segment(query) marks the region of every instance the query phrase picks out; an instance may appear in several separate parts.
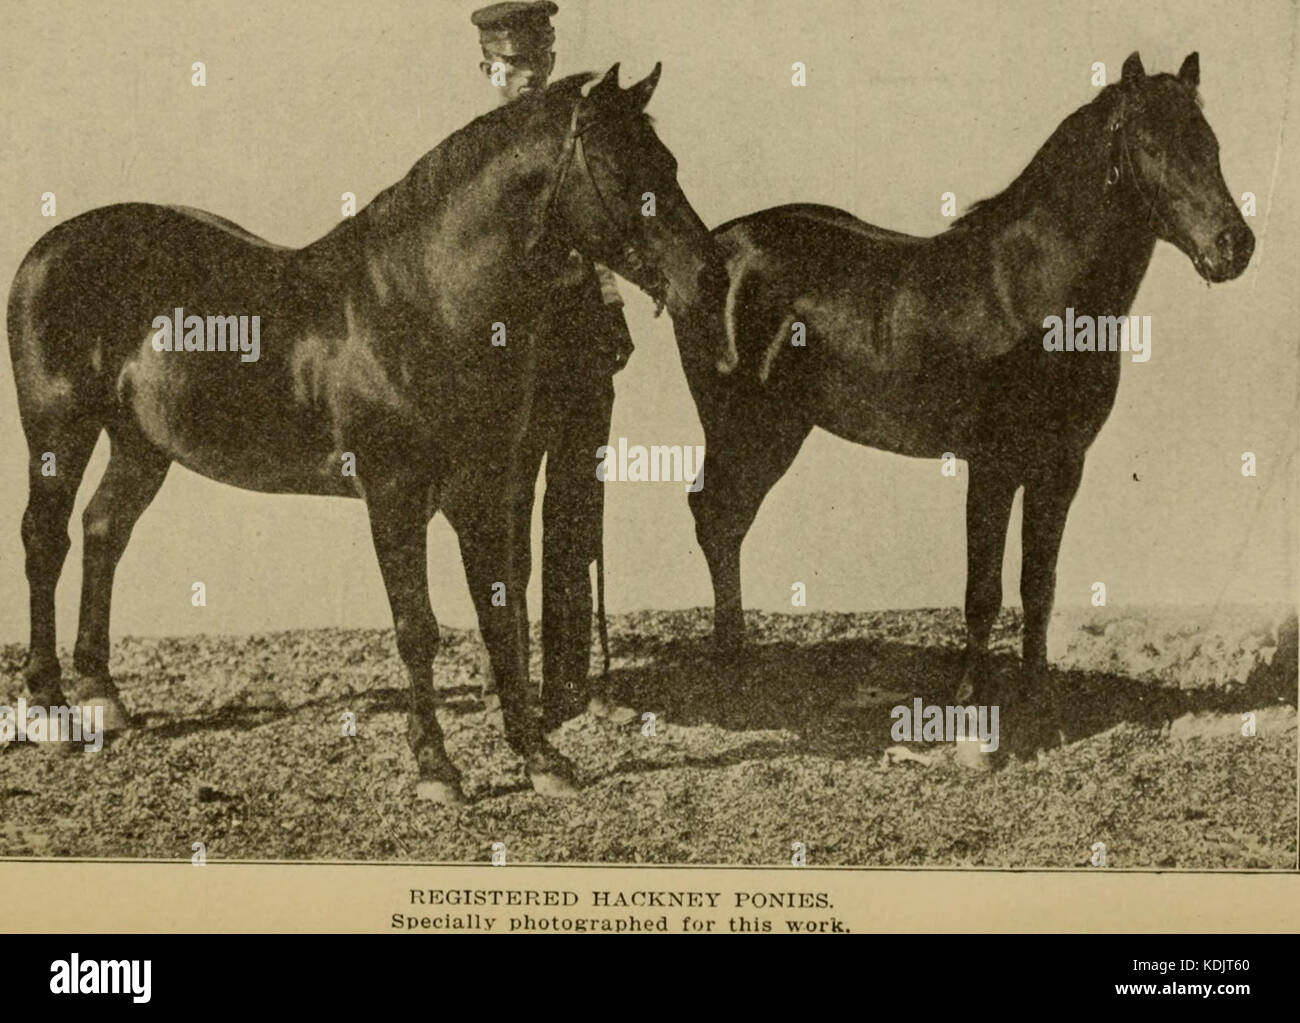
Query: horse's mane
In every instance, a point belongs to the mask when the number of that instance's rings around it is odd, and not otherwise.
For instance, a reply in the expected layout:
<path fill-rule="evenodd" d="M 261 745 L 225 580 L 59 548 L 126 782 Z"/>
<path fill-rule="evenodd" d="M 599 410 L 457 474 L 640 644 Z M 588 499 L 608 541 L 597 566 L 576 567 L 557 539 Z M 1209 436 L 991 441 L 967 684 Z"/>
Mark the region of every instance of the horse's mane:
<path fill-rule="evenodd" d="M 1076 163 L 1081 146 L 1088 145 L 1087 130 L 1090 122 L 1099 110 L 1105 121 L 1115 106 L 1122 102 L 1121 83 L 1116 82 L 1102 88 L 1096 97 L 1067 116 L 1043 144 L 1021 173 L 1000 193 L 974 202 L 964 214 L 951 223 L 947 230 L 997 228 L 1021 218 L 1046 192 L 1045 184 L 1060 176 L 1062 163 Z M 1148 77 L 1177 82 L 1177 77 L 1164 73 Z M 1195 101 L 1200 105 L 1199 95 Z"/>
<path fill-rule="evenodd" d="M 492 109 L 451 134 L 417 161 L 403 178 L 382 191 L 349 221 L 363 223 L 367 231 L 385 233 L 410 225 L 415 215 L 427 213 L 463 184 L 475 177 L 485 162 L 540 121 L 566 121 L 585 84 L 597 76 L 589 71 L 568 76 L 553 83 L 536 99 L 512 102 Z"/>

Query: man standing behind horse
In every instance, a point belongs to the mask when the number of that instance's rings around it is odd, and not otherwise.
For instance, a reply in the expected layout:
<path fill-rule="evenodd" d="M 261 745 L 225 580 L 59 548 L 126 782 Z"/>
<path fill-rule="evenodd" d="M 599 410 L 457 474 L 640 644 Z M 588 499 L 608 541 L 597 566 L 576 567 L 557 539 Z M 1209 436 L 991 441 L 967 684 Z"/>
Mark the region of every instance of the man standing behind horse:
<path fill-rule="evenodd" d="M 570 254 L 571 273 L 544 320 L 528 327 L 555 358 L 537 396 L 527 443 L 545 448 L 546 486 L 543 502 L 543 561 L 542 576 L 543 714 L 548 729 L 586 710 L 617 725 L 636 720 L 637 712 L 614 701 L 607 674 L 589 685 L 592 613 L 591 563 L 601 558 L 603 546 L 603 485 L 595 473 L 597 448 L 608 443 L 614 394 L 612 375 L 626 364 L 633 347 L 613 273 L 584 259 L 575 251 Z M 555 63 L 554 30 L 549 19 L 559 10 L 554 2 L 500 2 L 473 12 L 470 20 L 480 30 L 481 71 L 497 90 L 500 103 L 525 102 L 545 89 Z M 485 669 L 484 701 L 490 712 L 499 703 L 490 669 Z M 531 503 L 532 488 L 525 488 L 526 498 Z M 521 464 L 538 464 L 528 457 Z"/>

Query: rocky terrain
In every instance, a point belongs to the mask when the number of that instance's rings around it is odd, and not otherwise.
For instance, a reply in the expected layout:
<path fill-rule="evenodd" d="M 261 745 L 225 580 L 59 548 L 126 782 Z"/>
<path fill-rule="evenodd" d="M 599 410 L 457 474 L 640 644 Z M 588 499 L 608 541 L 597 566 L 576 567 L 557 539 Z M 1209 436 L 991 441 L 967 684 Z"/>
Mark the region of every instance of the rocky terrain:
<path fill-rule="evenodd" d="M 0 750 L 0 856 L 189 859 L 193 842 L 203 842 L 210 860 L 483 861 L 504 841 L 510 862 L 788 864 L 793 842 L 805 843 L 809 865 L 1086 867 L 1100 841 L 1109 868 L 1297 869 L 1296 617 L 1282 608 L 1248 608 L 1064 611 L 1052 619 L 1050 682 L 1062 712 L 1063 744 L 1021 749 L 1009 735 L 992 771 L 971 770 L 956 762 L 952 743 L 897 743 L 889 708 L 915 699 L 948 704 L 960 669 L 962 618 L 957 610 L 748 616 L 753 653 L 743 680 L 716 670 L 709 656 L 707 611 L 643 612 L 610 618 L 613 673 L 621 698 L 655 715 L 655 735 L 610 726 L 585 715 L 562 726 L 551 738 L 578 766 L 586 787 L 578 799 L 552 802 L 533 793 L 518 761 L 483 710 L 476 635 L 447 629 L 435 669 L 449 751 L 464 773 L 469 806 L 453 809 L 414 800 L 415 766 L 405 742 L 406 683 L 390 631 L 314 630 L 237 637 L 125 638 L 115 643 L 111 665 L 136 726 L 93 754 L 70 754 L 50 745 L 10 742 Z M 23 646 L 0 646 L 0 706 L 20 696 Z M 993 642 L 1002 675 L 1016 667 L 1018 613 L 1001 617 Z M 356 737 L 343 735 L 343 713 L 356 716 Z M 1254 712 L 1255 735 L 1242 735 L 1245 712 Z"/>

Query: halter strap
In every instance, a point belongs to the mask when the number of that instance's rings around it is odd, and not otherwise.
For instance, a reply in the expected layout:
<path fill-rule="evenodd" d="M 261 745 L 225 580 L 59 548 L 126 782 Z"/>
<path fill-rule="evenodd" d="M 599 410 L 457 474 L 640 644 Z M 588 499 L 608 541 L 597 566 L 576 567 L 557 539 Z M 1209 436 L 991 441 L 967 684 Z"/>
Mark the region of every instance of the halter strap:
<path fill-rule="evenodd" d="M 1155 204 L 1143 190 L 1124 130 L 1126 105 L 1122 99 L 1117 114 L 1108 129 L 1111 136 L 1109 165 L 1106 180 L 1107 187 L 1117 185 L 1126 172 L 1131 176 L 1134 189 L 1142 203 L 1146 206 L 1149 217 L 1153 215 L 1163 228 L 1169 226 Z M 1162 152 L 1162 167 L 1165 158 Z"/>
<path fill-rule="evenodd" d="M 578 119 L 581 103 L 580 99 L 575 105 L 572 114 L 569 128 L 562 151 L 558 170 L 552 184 L 536 231 L 530 240 L 526 252 L 530 251 L 541 239 L 552 209 L 556 202 L 571 165 L 574 161 L 578 142 L 581 135 L 591 124 L 579 128 Z"/>
<path fill-rule="evenodd" d="M 600 122 L 594 119 L 580 126 L 579 121 L 583 100 L 579 99 L 573 110 L 558 170 L 535 234 L 530 240 L 526 252 L 530 252 L 543 236 L 553 208 L 557 203 L 571 167 L 576 163 L 592 189 L 603 218 L 610 227 L 613 238 L 621 243 L 622 254 L 633 271 L 655 279 L 660 277 L 642 257 L 634 241 L 622 231 L 607 202 L 586 159 L 583 135 Z M 656 314 L 663 309 L 664 302 L 660 294 L 651 293 L 656 303 Z"/>

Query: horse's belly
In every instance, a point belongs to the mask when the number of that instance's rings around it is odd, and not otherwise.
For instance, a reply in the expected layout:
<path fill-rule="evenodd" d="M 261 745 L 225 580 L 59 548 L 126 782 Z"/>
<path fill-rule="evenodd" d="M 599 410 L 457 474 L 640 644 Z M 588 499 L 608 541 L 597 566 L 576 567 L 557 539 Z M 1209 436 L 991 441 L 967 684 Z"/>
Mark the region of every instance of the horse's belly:
<path fill-rule="evenodd" d="M 971 435 L 974 413 L 959 382 L 932 375 L 900 372 L 857 376 L 851 373 L 831 374 L 820 381 L 815 423 L 825 430 L 852 442 L 912 457 L 937 458 L 950 451 L 961 457 L 960 449 Z"/>
<path fill-rule="evenodd" d="M 242 361 L 238 352 L 155 352 L 147 339 L 136 357 L 126 363 L 117 381 L 119 399 L 128 404 L 141 431 L 153 444 L 185 467 L 218 481 L 256 491 L 353 495 L 353 479 L 343 473 L 343 453 L 337 450 L 329 428 L 317 412 L 296 398 L 291 378 L 272 364 Z"/>

